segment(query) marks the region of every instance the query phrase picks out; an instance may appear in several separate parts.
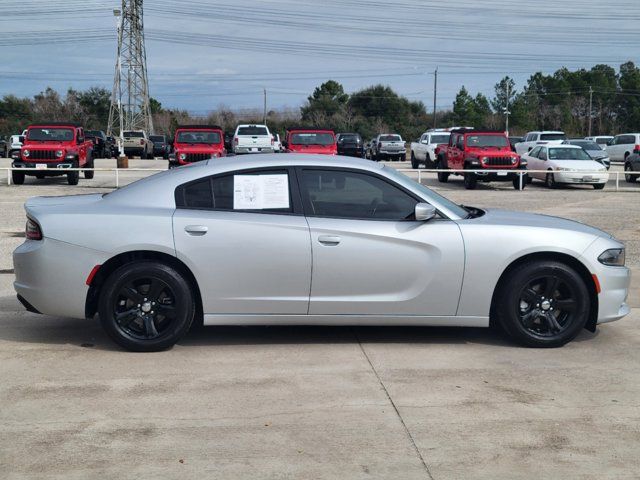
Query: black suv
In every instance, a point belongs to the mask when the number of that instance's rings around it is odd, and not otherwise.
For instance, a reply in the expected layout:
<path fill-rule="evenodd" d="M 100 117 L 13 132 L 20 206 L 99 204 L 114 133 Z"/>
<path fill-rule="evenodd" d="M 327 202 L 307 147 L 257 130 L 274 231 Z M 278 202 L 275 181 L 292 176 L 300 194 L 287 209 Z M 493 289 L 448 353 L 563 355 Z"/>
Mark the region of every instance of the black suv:
<path fill-rule="evenodd" d="M 165 135 L 150 135 L 149 139 L 153 144 L 153 157 L 161 157 L 164 159 L 169 159 L 170 148 Z"/>
<path fill-rule="evenodd" d="M 107 136 L 103 131 L 85 130 L 85 136 L 87 139 L 91 139 L 94 145 L 93 150 L 93 158 L 104 158 L 111 157 L 111 153 L 107 147 Z"/>
<path fill-rule="evenodd" d="M 339 133 L 336 135 L 337 143 L 337 151 L 338 155 L 353 156 L 362 158 L 365 156 L 364 143 L 361 137 L 358 133 Z"/>

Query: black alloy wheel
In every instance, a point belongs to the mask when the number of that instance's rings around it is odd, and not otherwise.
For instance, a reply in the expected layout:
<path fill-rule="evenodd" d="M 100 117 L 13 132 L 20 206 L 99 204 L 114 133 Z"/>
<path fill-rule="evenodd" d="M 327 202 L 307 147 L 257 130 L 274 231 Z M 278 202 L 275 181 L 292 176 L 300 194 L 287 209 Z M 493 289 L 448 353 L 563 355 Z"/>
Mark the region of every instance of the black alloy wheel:
<path fill-rule="evenodd" d="M 589 294 L 585 282 L 576 271 L 567 265 L 554 261 L 532 261 L 511 272 L 501 284 L 504 290 L 499 293 L 495 309 L 500 324 L 513 339 L 526 346 L 539 347 L 555 347 L 563 345 L 575 337 L 584 327 L 589 316 L 590 307 Z"/>
<path fill-rule="evenodd" d="M 119 344 L 129 350 L 136 351 L 154 351 L 163 350 L 172 346 L 190 329 L 194 316 L 194 301 L 190 286 L 182 273 L 170 266 L 151 261 L 142 261 L 125 265 L 110 275 L 101 291 L 99 309 L 101 323 L 109 335 Z"/>

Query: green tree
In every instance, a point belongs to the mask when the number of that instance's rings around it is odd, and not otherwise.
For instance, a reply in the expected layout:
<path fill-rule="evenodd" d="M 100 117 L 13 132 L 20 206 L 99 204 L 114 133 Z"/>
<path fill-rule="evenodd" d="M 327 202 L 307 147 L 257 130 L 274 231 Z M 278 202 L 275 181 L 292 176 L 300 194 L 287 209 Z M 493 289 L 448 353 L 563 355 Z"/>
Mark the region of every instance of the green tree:
<path fill-rule="evenodd" d="M 308 97 L 308 103 L 300 109 L 303 122 L 316 123 L 320 119 L 327 119 L 343 112 L 347 104 L 349 97 L 344 91 L 343 85 L 333 80 L 328 80 L 315 89 L 312 95 Z"/>
<path fill-rule="evenodd" d="M 633 62 L 628 62 L 620 66 L 619 83 L 619 98 L 617 103 L 620 126 L 621 130 L 631 131 L 636 131 L 640 123 L 640 71 Z"/>
<path fill-rule="evenodd" d="M 459 126 L 474 126 L 476 116 L 475 101 L 463 85 L 457 94 L 453 106 L 453 114 L 454 122 Z"/>

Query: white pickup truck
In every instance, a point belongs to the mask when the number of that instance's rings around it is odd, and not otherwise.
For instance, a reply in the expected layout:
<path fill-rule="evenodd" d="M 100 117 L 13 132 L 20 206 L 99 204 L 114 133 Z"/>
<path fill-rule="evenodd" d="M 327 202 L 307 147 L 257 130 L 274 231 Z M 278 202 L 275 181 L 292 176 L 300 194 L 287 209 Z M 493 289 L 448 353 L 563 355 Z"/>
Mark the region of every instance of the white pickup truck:
<path fill-rule="evenodd" d="M 518 143 L 515 145 L 516 153 L 523 155 L 530 152 L 536 145 L 553 143 L 560 144 L 568 138 L 565 133 L 561 131 L 534 131 L 532 132 L 528 132 L 524 138 L 523 142 Z"/>
<path fill-rule="evenodd" d="M 130 156 L 140 156 L 141 159 L 153 159 L 153 144 L 145 131 L 139 130 L 134 131 L 123 131 L 123 146 L 125 155 Z"/>
<path fill-rule="evenodd" d="M 233 141 L 233 152 L 236 154 L 261 153 L 273 153 L 275 141 L 266 125 L 238 125 L 234 134 Z"/>
<path fill-rule="evenodd" d="M 436 157 L 435 150 L 439 144 L 448 144 L 450 135 L 450 131 L 440 130 L 428 130 L 427 132 L 423 133 L 417 141 L 411 143 L 411 164 L 413 169 L 417 169 L 422 163 L 427 168 L 434 168 Z"/>

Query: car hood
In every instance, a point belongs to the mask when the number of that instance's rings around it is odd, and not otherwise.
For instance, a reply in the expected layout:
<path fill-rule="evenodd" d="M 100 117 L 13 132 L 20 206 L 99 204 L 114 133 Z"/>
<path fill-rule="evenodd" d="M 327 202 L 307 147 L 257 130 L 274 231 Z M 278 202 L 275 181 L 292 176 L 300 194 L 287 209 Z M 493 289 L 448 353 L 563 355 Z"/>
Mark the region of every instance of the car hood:
<path fill-rule="evenodd" d="M 461 220 L 461 222 L 471 222 L 478 224 L 508 226 L 544 228 L 566 230 L 582 233 L 599 237 L 613 238 L 611 235 L 599 229 L 579 222 L 554 216 L 496 209 L 486 209 L 484 215 L 473 219 L 465 220 Z"/>

